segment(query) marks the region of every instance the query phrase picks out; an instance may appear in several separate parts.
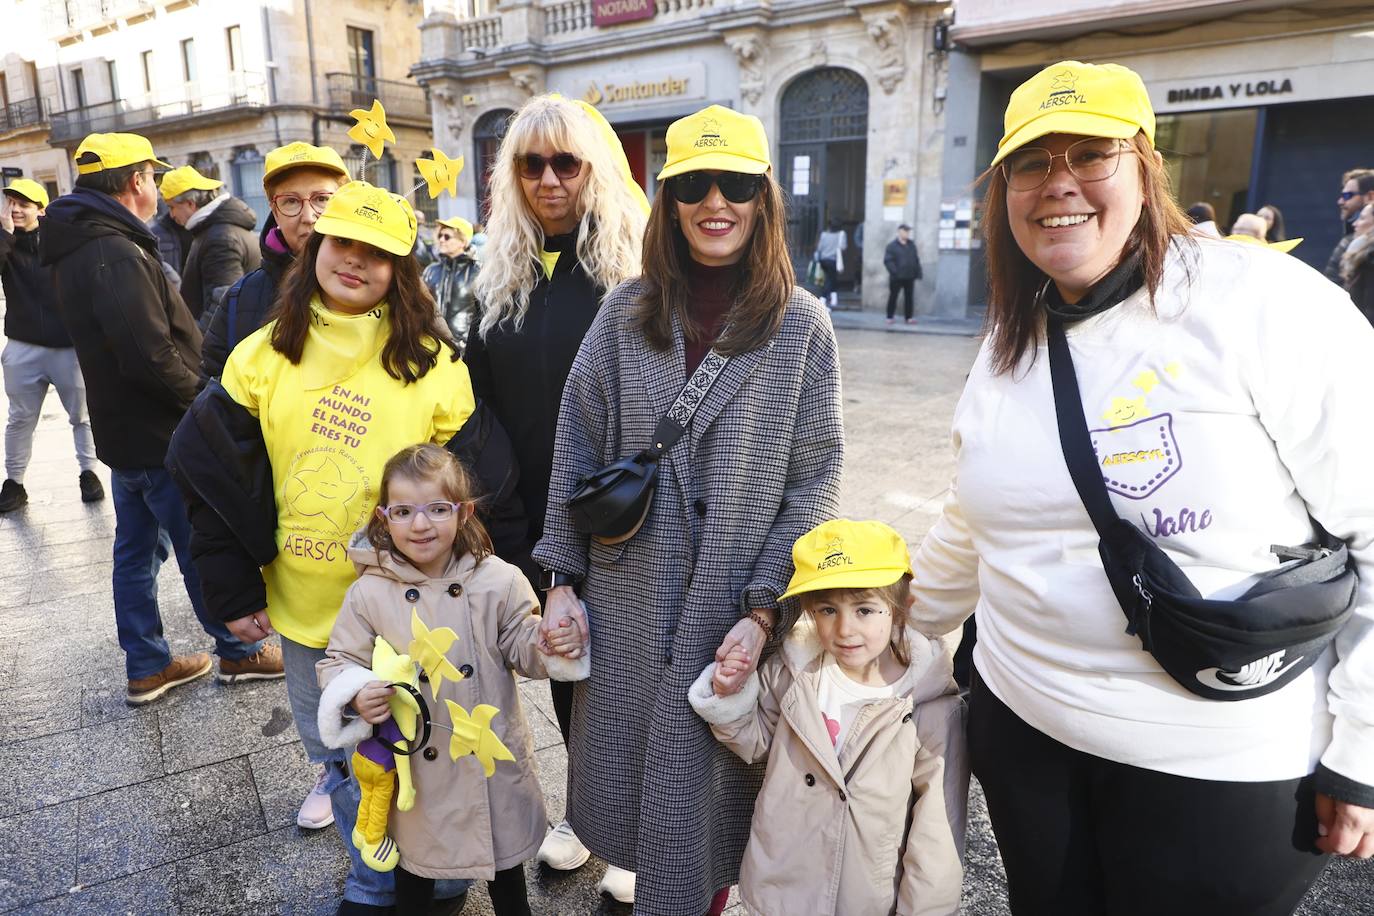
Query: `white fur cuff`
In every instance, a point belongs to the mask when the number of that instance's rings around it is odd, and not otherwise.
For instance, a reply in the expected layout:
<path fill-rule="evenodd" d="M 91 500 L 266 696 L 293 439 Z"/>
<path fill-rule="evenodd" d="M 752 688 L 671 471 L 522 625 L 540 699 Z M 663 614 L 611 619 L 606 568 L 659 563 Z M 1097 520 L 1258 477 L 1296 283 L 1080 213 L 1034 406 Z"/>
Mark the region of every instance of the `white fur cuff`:
<path fill-rule="evenodd" d="M 691 705 L 702 719 L 714 725 L 725 725 L 743 718 L 752 712 L 758 703 L 760 691 L 760 682 L 757 672 L 752 672 L 739 692 L 729 696 L 720 696 L 715 693 L 712 681 L 716 668 L 716 663 L 710 663 L 703 671 L 689 690 L 688 698 Z"/>
<path fill-rule="evenodd" d="M 335 676 L 323 690 L 318 710 L 317 720 L 322 742 L 331 748 L 351 748 L 372 736 L 373 726 L 360 717 L 345 721 L 344 710 L 359 690 L 377 678 L 370 669 L 357 665 L 350 665 Z"/>
<path fill-rule="evenodd" d="M 551 680 L 566 682 L 573 682 L 589 679 L 591 671 L 590 642 L 583 645 L 581 656 L 575 659 L 570 659 L 558 653 L 543 656 L 543 661 L 546 672 Z"/>

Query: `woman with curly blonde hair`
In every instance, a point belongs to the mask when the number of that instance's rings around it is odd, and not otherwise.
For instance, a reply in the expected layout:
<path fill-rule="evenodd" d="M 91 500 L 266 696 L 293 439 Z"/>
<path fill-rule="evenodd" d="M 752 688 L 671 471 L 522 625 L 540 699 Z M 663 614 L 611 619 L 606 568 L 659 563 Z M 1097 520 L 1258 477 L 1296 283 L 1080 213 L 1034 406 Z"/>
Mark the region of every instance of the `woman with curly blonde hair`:
<path fill-rule="evenodd" d="M 542 534 L 553 456 L 555 432 L 564 385 L 580 345 L 607 291 L 641 272 L 641 246 L 649 203 L 631 176 L 625 154 L 609 124 L 588 104 L 543 94 L 528 101 L 512 119 L 493 167 L 491 210 L 482 265 L 474 290 L 483 313 L 469 334 L 466 355 L 476 397 L 485 401 L 511 436 L 519 472 L 518 489 L 528 516 L 528 540 L 517 554 L 500 557 L 521 567 L 537 588 L 539 576 L 528 555 Z M 590 856 L 565 821 L 548 834 L 538 858 L 555 869 L 576 869 Z M 571 729 L 572 684 L 551 683 L 554 707 L 566 743 Z M 626 897 L 632 877 L 613 875 L 607 889 Z"/>

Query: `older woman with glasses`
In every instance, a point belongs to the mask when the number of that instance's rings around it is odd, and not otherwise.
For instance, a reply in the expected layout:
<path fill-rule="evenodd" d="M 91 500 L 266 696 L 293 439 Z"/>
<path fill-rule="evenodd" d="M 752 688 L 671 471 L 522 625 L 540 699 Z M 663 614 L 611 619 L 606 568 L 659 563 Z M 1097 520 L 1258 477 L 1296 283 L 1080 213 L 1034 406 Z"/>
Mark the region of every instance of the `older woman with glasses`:
<path fill-rule="evenodd" d="M 719 915 L 738 873 L 762 773 L 723 749 L 687 703 L 688 689 L 706 664 L 717 660 L 735 692 L 796 615 L 795 602 L 779 600 L 792 571 L 791 546 L 798 537 L 835 513 L 844 451 L 836 340 L 825 310 L 814 297 L 796 286 L 786 242 L 783 194 L 772 175 L 768 142 L 760 120 L 715 105 L 670 125 L 659 190 L 646 234 L 643 275 L 609 294 L 574 363 L 563 397 L 544 535 L 533 554 L 551 581 L 544 626 L 559 627 L 567 618 L 590 632 L 591 678 L 576 686 L 570 755 L 569 818 L 590 848 L 619 868 L 637 870 L 636 912 L 650 916 Z M 669 408 L 686 428 L 659 460 L 657 486 L 642 521 L 633 531 L 591 536 L 566 505 L 582 477 L 653 444 Z"/>
<path fill-rule="evenodd" d="M 990 283 L 988 335 L 954 416 L 957 484 L 915 559 L 916 622 L 928 633 L 948 633 L 977 608 L 978 634 L 969 721 L 971 767 L 983 786 L 1016 914 L 1292 913 L 1333 853 L 1367 858 L 1374 850 L 1374 482 L 1356 456 L 1374 451 L 1364 377 L 1374 334 L 1339 290 L 1296 260 L 1265 248 L 1191 236 L 1154 143 L 1155 118 L 1142 80 L 1127 68 L 1070 61 L 1050 66 L 1013 92 L 998 153 L 986 175 L 985 221 Z M 1282 597 L 1250 588 L 1296 553 L 1273 545 L 1327 544 L 1306 554 L 1315 561 L 1347 547 L 1361 585 L 1342 566 L 1334 608 L 1299 608 L 1307 621 L 1323 619 L 1325 646 L 1257 653 L 1240 665 L 1177 664 L 1216 647 L 1232 613 L 1254 634 L 1279 632 Z M 1128 543 L 1178 573 L 1174 592 L 1211 599 L 1190 638 L 1168 641 L 1176 599 L 1122 579 L 1119 546 Z"/>

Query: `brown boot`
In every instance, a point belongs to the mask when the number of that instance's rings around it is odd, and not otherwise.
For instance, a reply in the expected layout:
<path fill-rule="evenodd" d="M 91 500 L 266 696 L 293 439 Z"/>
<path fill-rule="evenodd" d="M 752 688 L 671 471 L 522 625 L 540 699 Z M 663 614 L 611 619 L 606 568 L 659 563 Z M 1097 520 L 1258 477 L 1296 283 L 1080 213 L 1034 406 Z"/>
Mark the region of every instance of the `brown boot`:
<path fill-rule="evenodd" d="M 156 674 L 142 678 L 130 680 L 127 688 L 126 703 L 131 706 L 140 706 L 156 700 L 170 689 L 189 682 L 207 674 L 211 668 L 211 659 L 208 653 L 201 652 L 191 655 L 174 658 L 168 666 Z"/>
<path fill-rule="evenodd" d="M 279 679 L 284 677 L 284 668 L 282 652 L 278 646 L 271 644 L 264 644 L 256 654 L 237 660 L 220 659 L 218 679 L 221 683 L 232 684 L 237 681 L 263 679 Z"/>

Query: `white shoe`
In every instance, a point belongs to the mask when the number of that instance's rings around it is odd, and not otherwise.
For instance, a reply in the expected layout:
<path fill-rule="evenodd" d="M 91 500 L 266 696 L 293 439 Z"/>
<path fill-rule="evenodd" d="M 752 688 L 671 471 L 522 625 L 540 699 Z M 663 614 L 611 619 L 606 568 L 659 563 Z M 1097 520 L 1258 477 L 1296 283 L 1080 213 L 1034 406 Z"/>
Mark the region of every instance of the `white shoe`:
<path fill-rule="evenodd" d="M 322 790 L 327 778 L 326 770 L 321 768 L 315 785 L 302 803 L 297 816 L 297 825 L 304 829 L 317 830 L 330 826 L 335 821 L 330 795 Z"/>
<path fill-rule="evenodd" d="M 573 829 L 567 820 L 563 820 L 549 832 L 539 848 L 536 859 L 554 869 L 562 871 L 568 871 L 576 869 L 583 865 L 590 856 L 590 852 L 580 841 L 575 834 Z"/>
<path fill-rule="evenodd" d="M 635 892 L 636 873 L 609 864 L 606 871 L 597 888 L 599 894 L 608 894 L 620 903 L 633 904 Z"/>

